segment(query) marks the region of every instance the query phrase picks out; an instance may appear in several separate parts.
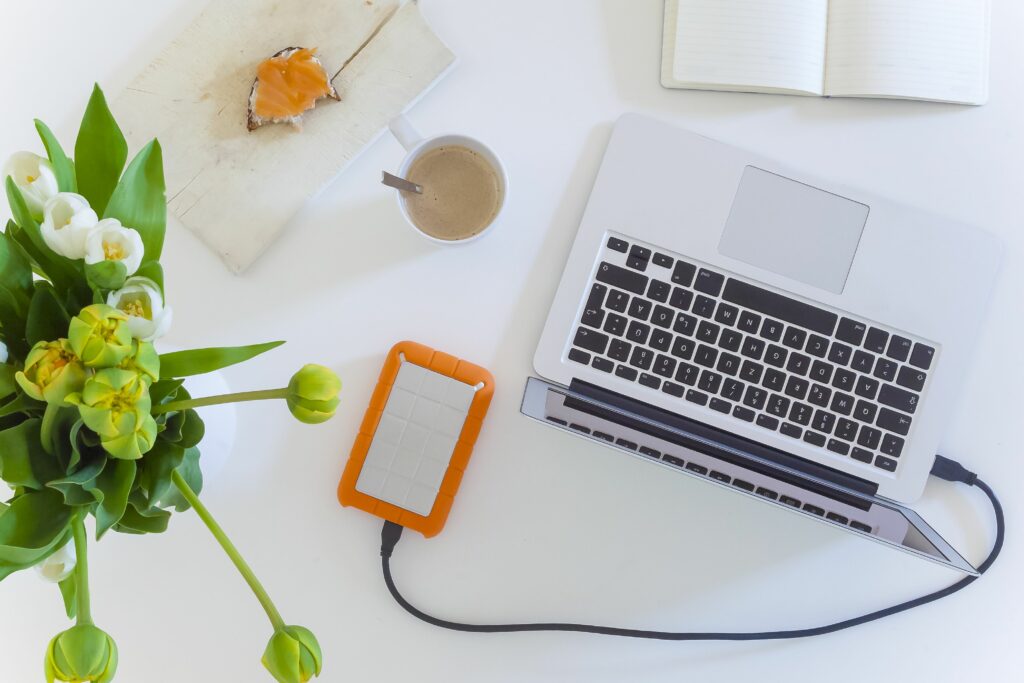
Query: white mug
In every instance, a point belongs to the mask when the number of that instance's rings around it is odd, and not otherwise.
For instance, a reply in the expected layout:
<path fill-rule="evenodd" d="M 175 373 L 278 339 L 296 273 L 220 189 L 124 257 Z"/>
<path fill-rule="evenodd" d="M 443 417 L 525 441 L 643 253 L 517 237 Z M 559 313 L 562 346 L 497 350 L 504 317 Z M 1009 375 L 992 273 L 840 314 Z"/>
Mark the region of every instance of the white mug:
<path fill-rule="evenodd" d="M 409 226 L 419 235 L 430 242 L 441 245 L 461 245 L 475 241 L 491 231 L 499 221 L 507 203 L 509 180 L 505 167 L 493 150 L 479 140 L 465 135 L 447 134 L 423 138 L 405 117 L 399 116 L 390 123 L 389 128 L 391 132 L 407 152 L 396 174 L 405 179 L 413 163 L 428 151 L 447 145 L 458 145 L 466 147 L 483 157 L 494 169 L 499 183 L 501 205 L 490 223 L 483 229 L 472 236 L 457 240 L 443 240 L 425 233 L 411 220 L 402 191 L 395 190 L 399 209 Z"/>

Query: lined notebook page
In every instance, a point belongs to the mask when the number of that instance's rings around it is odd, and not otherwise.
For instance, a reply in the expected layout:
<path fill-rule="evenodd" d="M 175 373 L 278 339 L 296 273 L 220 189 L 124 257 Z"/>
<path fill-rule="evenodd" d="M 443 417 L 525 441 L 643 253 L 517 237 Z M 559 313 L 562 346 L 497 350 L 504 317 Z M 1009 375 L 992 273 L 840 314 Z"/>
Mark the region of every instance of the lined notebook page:
<path fill-rule="evenodd" d="M 988 98 L 988 68 L 989 0 L 830 0 L 825 93 L 831 95 L 896 97 L 980 104 Z"/>
<path fill-rule="evenodd" d="M 678 82 L 719 89 L 777 89 L 822 94 L 828 6 L 827 0 L 678 0 L 673 75 Z"/>

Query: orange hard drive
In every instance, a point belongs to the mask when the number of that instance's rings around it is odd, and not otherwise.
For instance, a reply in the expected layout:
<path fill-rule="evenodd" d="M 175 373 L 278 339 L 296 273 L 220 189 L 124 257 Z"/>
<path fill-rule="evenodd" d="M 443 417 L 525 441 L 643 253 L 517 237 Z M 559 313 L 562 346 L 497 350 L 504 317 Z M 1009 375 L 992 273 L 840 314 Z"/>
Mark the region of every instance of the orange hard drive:
<path fill-rule="evenodd" d="M 414 342 L 404 341 L 395 345 L 388 354 L 338 487 L 338 498 L 342 505 L 355 507 L 430 537 L 439 534 L 445 523 L 493 395 L 494 379 L 488 370 Z"/>

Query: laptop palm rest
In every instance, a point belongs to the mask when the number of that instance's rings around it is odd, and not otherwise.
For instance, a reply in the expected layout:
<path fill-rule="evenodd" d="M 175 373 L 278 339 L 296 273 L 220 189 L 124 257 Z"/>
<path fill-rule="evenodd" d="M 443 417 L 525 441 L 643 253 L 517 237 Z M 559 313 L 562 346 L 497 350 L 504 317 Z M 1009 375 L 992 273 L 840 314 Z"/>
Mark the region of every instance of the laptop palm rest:
<path fill-rule="evenodd" d="M 566 387 L 530 377 L 527 384 L 521 408 L 522 414 L 569 432 L 758 499 L 971 575 L 978 575 L 976 570 L 912 509 L 875 495 L 874 484 L 686 418 L 581 382 Z"/>

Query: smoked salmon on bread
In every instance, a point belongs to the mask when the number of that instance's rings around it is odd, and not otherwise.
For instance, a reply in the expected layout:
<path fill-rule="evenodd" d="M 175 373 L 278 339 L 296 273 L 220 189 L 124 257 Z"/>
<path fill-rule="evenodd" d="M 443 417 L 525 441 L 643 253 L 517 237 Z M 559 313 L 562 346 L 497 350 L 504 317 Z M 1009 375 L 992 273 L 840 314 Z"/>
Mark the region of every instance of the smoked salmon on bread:
<path fill-rule="evenodd" d="M 277 53 L 260 64 L 249 97 L 247 124 L 250 131 L 269 123 L 289 123 L 301 130 L 301 119 L 304 112 L 314 108 L 317 101 L 325 97 L 337 100 L 341 99 L 331 82 L 327 72 L 315 53 L 315 48 L 289 47 Z"/>

